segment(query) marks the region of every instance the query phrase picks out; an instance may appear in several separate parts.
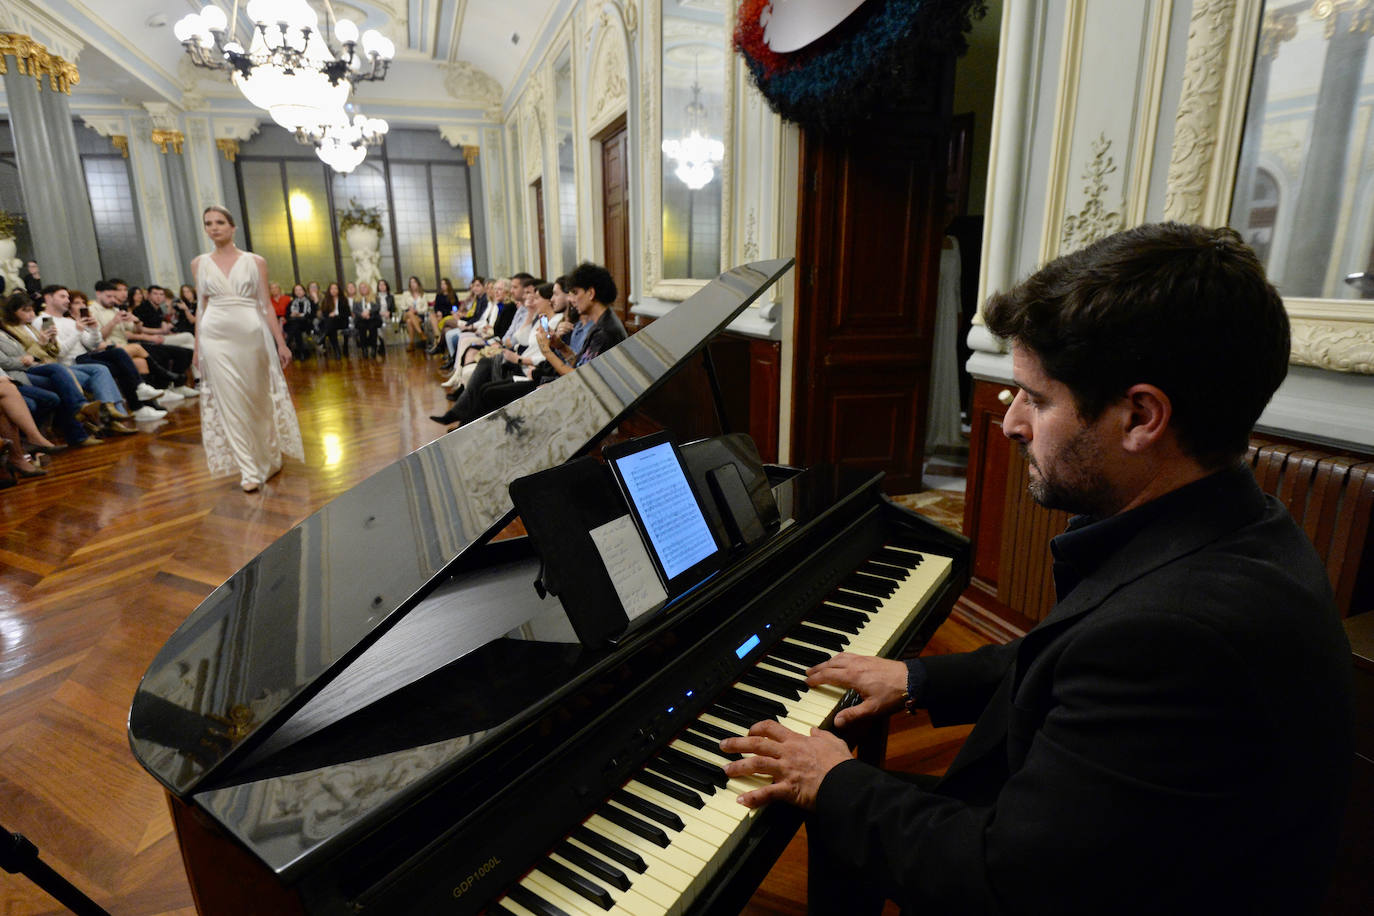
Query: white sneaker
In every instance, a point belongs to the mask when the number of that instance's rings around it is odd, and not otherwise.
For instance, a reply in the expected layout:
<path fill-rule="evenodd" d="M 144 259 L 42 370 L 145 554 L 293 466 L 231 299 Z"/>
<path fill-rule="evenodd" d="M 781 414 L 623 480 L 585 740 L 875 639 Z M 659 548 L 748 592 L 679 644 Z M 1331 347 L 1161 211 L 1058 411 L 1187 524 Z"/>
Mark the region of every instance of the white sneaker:
<path fill-rule="evenodd" d="M 180 395 L 184 398 L 195 398 L 199 396 L 199 391 L 195 388 L 184 385 L 172 386 L 170 390 L 175 393 Z"/>
<path fill-rule="evenodd" d="M 132 417 L 138 421 L 148 421 L 160 419 L 166 416 L 167 411 L 156 408 L 146 404 L 133 412 Z"/>
<path fill-rule="evenodd" d="M 136 391 L 137 395 L 140 400 L 148 401 L 155 400 L 162 396 L 165 392 L 150 385 L 144 382 L 140 382 Z"/>
<path fill-rule="evenodd" d="M 184 396 L 171 389 L 169 389 L 158 399 L 162 405 L 178 403 L 185 400 Z"/>

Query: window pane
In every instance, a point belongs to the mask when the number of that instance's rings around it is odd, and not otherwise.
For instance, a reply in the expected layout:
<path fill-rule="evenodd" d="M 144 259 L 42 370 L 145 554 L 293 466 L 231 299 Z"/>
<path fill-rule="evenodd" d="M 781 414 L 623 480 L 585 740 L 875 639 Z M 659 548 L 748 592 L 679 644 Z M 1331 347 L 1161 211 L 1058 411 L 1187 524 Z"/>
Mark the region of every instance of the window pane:
<path fill-rule="evenodd" d="M 135 217 L 127 163 L 121 157 L 85 157 L 83 161 L 95 230 L 98 255 L 101 265 L 102 274 L 126 276 L 137 272 L 146 272 L 146 263 Z M 171 282 L 160 278 L 159 282 Z"/>
<path fill-rule="evenodd" d="M 318 280 L 324 288 L 330 280 L 343 279 L 336 276 L 334 223 L 325 187 L 325 167 L 319 162 L 288 162 L 286 166 L 288 192 L 287 197 L 301 281 L 308 284 L 311 280 Z M 289 267 L 280 270 L 269 260 L 272 277 L 288 289 L 294 280 L 282 281 L 289 271 Z"/>
<path fill-rule="evenodd" d="M 457 289 L 467 287 L 473 274 L 472 229 L 468 198 L 467 169 L 466 165 L 447 165 L 433 164 L 431 170 L 438 251 L 441 275 L 449 278 Z"/>
<path fill-rule="evenodd" d="M 393 164 L 391 168 L 392 187 L 401 272 L 406 276 L 417 275 L 428 292 L 437 289 L 434 261 L 434 241 L 430 218 L 430 197 L 425 165 Z M 406 288 L 403 281 L 396 289 Z"/>
<path fill-rule="evenodd" d="M 251 237 L 250 243 L 254 252 L 266 259 L 270 279 L 288 286 L 293 282 L 290 240 L 286 216 L 286 206 L 282 191 L 280 163 L 275 161 L 245 161 L 241 159 L 239 163 L 243 181 L 245 217 Z"/>
<path fill-rule="evenodd" d="M 387 279 L 393 290 L 404 288 L 404 278 L 398 276 L 392 244 L 389 212 L 384 171 L 382 165 L 369 159 L 348 174 L 332 174 L 335 209 L 344 209 L 354 200 L 363 207 L 379 209 L 383 227 L 380 249 L 381 253 L 380 270 L 383 277 Z M 351 256 L 345 243 L 343 252 L 345 273 L 351 274 Z"/>

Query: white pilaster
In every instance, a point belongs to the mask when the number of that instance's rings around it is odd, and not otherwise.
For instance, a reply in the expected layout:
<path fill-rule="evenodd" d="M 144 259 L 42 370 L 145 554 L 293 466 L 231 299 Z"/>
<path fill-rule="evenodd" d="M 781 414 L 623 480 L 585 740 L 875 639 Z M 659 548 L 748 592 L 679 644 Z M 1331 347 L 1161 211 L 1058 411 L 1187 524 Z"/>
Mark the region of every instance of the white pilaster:
<path fill-rule="evenodd" d="M 130 165 L 134 180 L 134 199 L 142 223 L 150 274 L 154 278 L 174 278 L 183 276 L 188 267 L 179 264 L 171 214 L 167 212 L 170 196 L 160 158 L 163 154 L 150 138 L 155 125 L 149 115 L 138 114 L 130 118 L 131 128 L 128 141 Z"/>
<path fill-rule="evenodd" d="M 209 116 L 191 115 L 186 118 L 185 143 L 183 155 L 187 173 L 189 188 L 196 214 L 200 214 L 211 205 L 223 205 L 220 167 L 224 157 L 216 147 Z M 208 240 L 203 247 L 208 249 Z"/>

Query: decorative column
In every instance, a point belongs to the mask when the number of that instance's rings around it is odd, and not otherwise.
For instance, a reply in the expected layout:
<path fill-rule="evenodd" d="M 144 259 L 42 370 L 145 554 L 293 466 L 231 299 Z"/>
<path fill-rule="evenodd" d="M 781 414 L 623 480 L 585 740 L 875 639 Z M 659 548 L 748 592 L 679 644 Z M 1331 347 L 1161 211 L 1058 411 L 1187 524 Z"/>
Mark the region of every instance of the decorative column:
<path fill-rule="evenodd" d="M 1259 158 L 1264 115 L 1267 104 L 1271 69 L 1282 43 L 1295 37 L 1297 33 L 1297 14 L 1291 11 L 1266 13 L 1263 21 L 1250 88 L 1249 99 L 1245 122 L 1245 132 L 1241 147 L 1241 157 L 1238 164 L 1235 192 L 1231 215 L 1232 225 L 1244 234 L 1247 227 Z"/>
<path fill-rule="evenodd" d="M 196 224 L 196 241 L 192 246 L 193 254 L 210 250 L 211 245 L 201 230 L 201 216 L 206 208 L 212 205 L 225 205 L 222 187 L 221 164 L 225 159 L 213 135 L 209 117 L 204 115 L 189 115 L 185 117 L 186 139 L 182 157 L 191 199 L 191 212 Z M 233 154 L 237 154 L 237 141 L 229 141 L 235 143 Z"/>
<path fill-rule="evenodd" d="M 148 114 L 136 114 L 131 119 L 131 129 L 128 141 L 130 165 L 134 180 L 134 203 L 138 210 L 144 234 L 149 270 L 148 281 L 163 284 L 180 283 L 189 272 L 189 263 L 182 263 L 174 230 L 173 205 L 163 161 L 165 154 L 154 137 L 154 131 L 167 131 L 166 120 L 159 112 L 164 122 L 160 125 Z M 161 138 L 169 150 L 173 148 L 170 138 L 163 134 Z"/>
<path fill-rule="evenodd" d="M 27 36 L 15 33 L 0 33 L 0 71 L 4 76 L 7 103 L 28 224 L 44 279 L 88 287 L 101 275 L 93 220 L 72 124 L 69 100 L 70 86 L 80 81 L 77 67 Z"/>
<path fill-rule="evenodd" d="M 181 128 L 179 113 L 167 103 L 145 103 L 144 107 L 155 125 L 149 139 L 160 149 L 168 199 L 169 218 L 172 225 L 177 261 L 180 266 L 178 277 L 190 280 L 189 264 L 193 258 L 207 248 L 201 225 L 200 211 L 191 192 L 188 171 L 185 161 L 186 137 Z M 153 280 L 163 284 L 172 284 L 174 279 L 170 275 Z M 184 280 L 178 279 L 175 286 Z"/>
<path fill-rule="evenodd" d="M 213 120 L 212 135 L 215 148 L 219 154 L 220 196 L 215 202 L 228 208 L 242 222 L 245 218 L 245 204 L 240 198 L 235 163 L 242 143 L 249 141 L 259 131 L 260 123 L 258 119 L 243 117 L 227 118 L 215 116 Z"/>
<path fill-rule="evenodd" d="M 1326 5 L 1326 35 L 1329 40 L 1311 126 L 1311 144 L 1305 155 L 1300 186 L 1294 197 L 1295 210 L 1291 225 L 1304 227 L 1294 238 L 1283 271 L 1285 295 L 1310 298 L 1344 295 L 1323 289 L 1331 258 L 1340 256 L 1335 250 L 1336 221 L 1331 216 L 1339 212 L 1344 194 L 1351 130 L 1355 124 L 1363 74 L 1370 42 L 1369 25 L 1359 10 L 1350 12 Z"/>

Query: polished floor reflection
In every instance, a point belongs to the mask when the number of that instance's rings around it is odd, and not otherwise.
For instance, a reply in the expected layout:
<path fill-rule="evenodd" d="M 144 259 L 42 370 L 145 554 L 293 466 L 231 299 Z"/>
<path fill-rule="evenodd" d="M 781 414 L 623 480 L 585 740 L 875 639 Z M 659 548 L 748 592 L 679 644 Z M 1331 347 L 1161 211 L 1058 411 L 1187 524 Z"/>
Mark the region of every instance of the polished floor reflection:
<path fill-rule="evenodd" d="M 133 690 L 159 647 L 210 591 L 293 525 L 371 474 L 443 433 L 428 417 L 445 407 L 433 360 L 393 348 L 387 362 L 307 363 L 287 370 L 305 441 L 306 462 L 292 462 L 257 494 L 243 494 L 234 478 L 209 479 L 200 442 L 199 412 L 193 400 L 174 407 L 154 431 L 55 456 L 48 476 L 0 492 L 0 825 L 30 837 L 46 862 L 119 916 L 194 912 L 162 789 L 136 764 L 126 742 L 126 721 Z M 46 914 L 66 911 L 20 876 L 0 873 L 0 914 Z M 792 910 L 805 889 L 782 873 L 757 901 L 761 912 Z M 957 649 L 967 637 L 950 623 L 936 637 Z M 912 746 L 944 748 L 944 735 Z"/>

